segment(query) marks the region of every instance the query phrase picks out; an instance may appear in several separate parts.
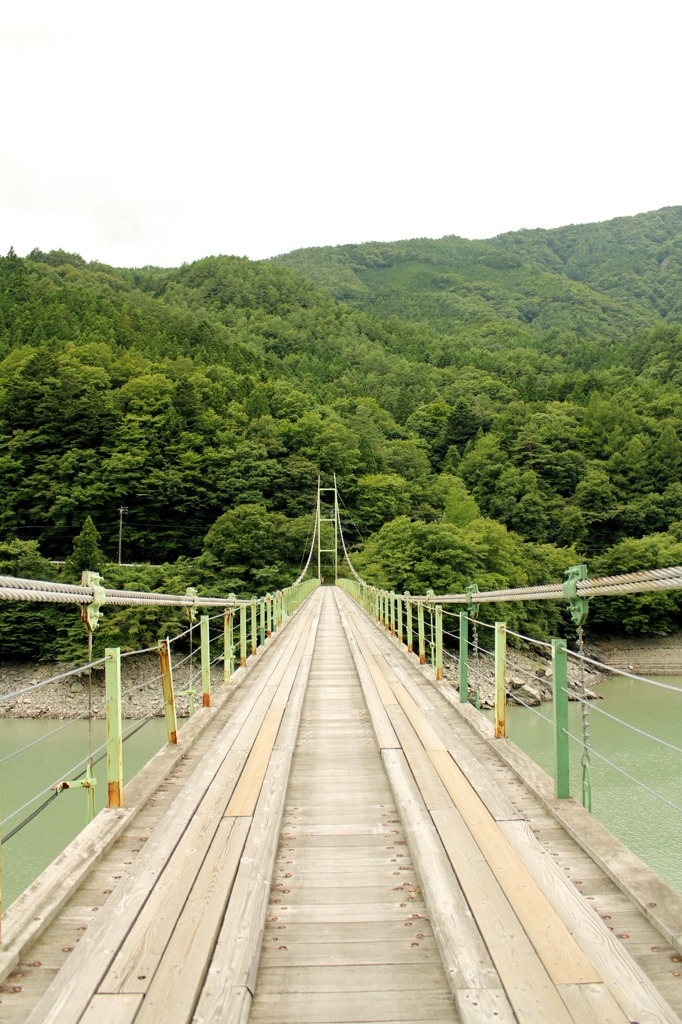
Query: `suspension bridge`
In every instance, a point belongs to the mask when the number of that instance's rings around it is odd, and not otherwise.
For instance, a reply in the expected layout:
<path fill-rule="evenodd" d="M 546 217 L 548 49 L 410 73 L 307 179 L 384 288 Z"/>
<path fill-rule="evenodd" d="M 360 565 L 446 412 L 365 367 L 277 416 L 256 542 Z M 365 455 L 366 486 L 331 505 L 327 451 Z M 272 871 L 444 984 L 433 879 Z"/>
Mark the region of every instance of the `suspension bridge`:
<path fill-rule="evenodd" d="M 591 662 L 581 647 L 571 654 L 564 638 L 534 642 L 552 665 L 554 774 L 550 779 L 504 736 L 509 632 L 503 622 L 485 624 L 481 609 L 507 601 L 564 600 L 580 631 L 590 600 L 604 594 L 682 589 L 682 566 L 593 581 L 575 566 L 565 583 L 507 591 L 401 595 L 371 587 L 354 570 L 343 539 L 336 495 L 327 502 L 319 491 L 315 532 L 306 567 L 291 588 L 248 600 L 108 591 L 93 577 L 78 586 L 0 577 L 0 600 L 67 602 L 81 607 L 90 632 L 108 604 L 185 606 L 199 635 L 197 680 L 187 687 L 193 713 L 179 730 L 175 710 L 178 636 L 158 644 L 159 674 L 155 678 L 169 741 L 129 784 L 123 785 L 125 667 L 118 649 L 108 649 L 104 659 L 107 729 L 107 806 L 4 914 L 0 950 L 0 1018 L 3 1022 L 127 1024 L 234 1021 L 273 1024 L 409 1021 L 520 1024 L 645 1024 L 682 1021 L 682 898 L 615 839 L 590 813 L 592 749 L 586 710 L 581 737 L 570 735 L 566 714 L 571 659 L 578 668 L 577 698 L 587 709 L 583 668 Z M 492 722 L 478 712 L 479 627 L 495 636 L 489 656 L 496 697 Z M 61 780 L 47 797 L 77 785 L 92 796 L 92 750 L 74 780 Z M 579 802 L 571 799 L 569 744 L 580 746 Z M 19 828 L 35 811 L 21 807 L 11 825 Z M 455 675 L 444 679 L 444 659 L 452 663 Z M 340 578 L 340 561 L 349 566 L 349 579 Z"/>

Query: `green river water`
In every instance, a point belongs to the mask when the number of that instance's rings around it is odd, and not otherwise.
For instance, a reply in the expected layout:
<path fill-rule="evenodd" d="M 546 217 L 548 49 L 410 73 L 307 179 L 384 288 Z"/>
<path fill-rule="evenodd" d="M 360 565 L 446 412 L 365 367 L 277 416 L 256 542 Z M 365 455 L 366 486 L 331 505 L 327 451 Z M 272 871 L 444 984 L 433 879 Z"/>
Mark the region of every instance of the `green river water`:
<path fill-rule="evenodd" d="M 91 748 L 87 721 L 64 722 L 49 720 L 0 719 L 0 807 L 5 824 L 3 838 L 47 798 L 45 794 L 15 817 L 7 820 L 14 811 L 24 805 L 38 792 L 61 780 L 74 778 L 71 770 L 90 748 L 95 750 L 105 742 L 105 722 L 98 719 L 92 722 Z M 71 841 L 86 824 L 86 791 L 80 787 L 63 792 L 31 822 L 2 846 L 2 904 L 5 909 Z M 124 782 L 130 779 L 167 740 L 164 719 L 152 719 L 126 741 L 123 746 Z M 106 762 L 102 761 L 95 766 L 97 811 L 105 806 L 107 797 Z M 22 754 L 5 761 L 7 756 L 35 743 Z M 44 737 L 65 725 L 59 733 L 41 742 Z M 125 721 L 124 732 L 135 727 L 133 722 Z"/>
<path fill-rule="evenodd" d="M 682 677 L 659 678 L 668 690 L 615 675 L 597 688 L 603 699 L 591 702 L 588 715 L 591 746 L 592 811 L 619 839 L 675 888 L 682 893 L 682 813 L 659 798 L 663 797 L 682 810 L 682 754 L 671 748 L 682 748 Z M 553 777 L 553 709 L 551 703 L 535 708 L 507 706 L 507 736 Z M 571 741 L 571 795 L 581 802 L 581 745 Z M 572 701 L 569 705 L 569 733 L 578 739 L 582 737 L 581 704 Z M 642 736 L 642 731 L 657 737 L 671 746 L 664 746 Z M 636 732 L 612 719 L 617 718 L 641 731 Z M 622 772 L 632 776 L 638 783 L 629 780 Z"/>
<path fill-rule="evenodd" d="M 617 677 L 599 687 L 604 699 L 592 703 L 589 716 L 592 745 L 593 812 L 623 842 L 673 886 L 682 893 L 682 814 L 602 761 L 598 753 L 677 806 L 682 808 L 682 755 L 671 748 L 682 746 L 682 677 L 660 680 L 673 689 L 655 688 L 646 684 Z M 66 724 L 47 720 L 0 719 L 0 796 L 3 821 L 40 790 L 65 777 L 88 748 L 88 725 L 75 721 L 45 742 L 40 742 L 15 758 L 2 762 L 6 756 Z M 64 792 L 2 848 L 3 907 L 7 907 L 82 829 L 85 819 L 85 792 L 77 789 Z M 508 736 L 549 773 L 553 771 L 552 706 L 547 703 L 535 709 L 508 706 Z M 162 719 L 151 720 L 124 745 L 124 775 L 127 780 L 165 743 L 165 726 Z M 576 799 L 580 799 L 580 746 L 572 742 L 571 789 Z M 672 747 L 663 747 L 613 721 L 600 712 L 608 713 L 666 741 Z M 106 797 L 105 764 L 97 765 L 97 808 L 103 807 Z M 581 737 L 580 704 L 570 703 L 570 733 Z M 93 722 L 92 749 L 104 742 L 104 722 Z M 3 835 L 28 815 L 36 803 L 9 821 Z"/>

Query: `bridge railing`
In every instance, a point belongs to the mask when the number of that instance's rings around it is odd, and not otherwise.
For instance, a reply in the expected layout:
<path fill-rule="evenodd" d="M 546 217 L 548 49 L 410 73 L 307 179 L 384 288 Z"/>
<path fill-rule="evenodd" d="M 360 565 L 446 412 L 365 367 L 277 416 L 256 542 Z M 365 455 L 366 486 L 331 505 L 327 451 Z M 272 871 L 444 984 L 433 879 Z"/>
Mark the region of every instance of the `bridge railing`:
<path fill-rule="evenodd" d="M 168 744 L 178 744 L 177 701 L 184 696 L 188 718 L 193 716 L 201 693 L 201 707 L 210 708 L 216 671 L 222 663 L 222 682 L 228 684 L 266 642 L 268 637 L 277 632 L 320 582 L 316 579 L 302 579 L 303 574 L 293 585 L 265 595 L 246 599 L 203 597 L 194 591 L 181 595 L 106 590 L 91 578 L 77 586 L 0 576 L 0 600 L 13 600 L 79 604 L 88 632 L 90 650 L 92 633 L 96 627 L 105 604 L 133 606 L 174 605 L 188 609 L 189 628 L 142 651 L 123 651 L 117 647 L 107 648 L 103 659 L 92 660 L 35 684 L 0 696 L 0 707 L 24 699 L 26 695 L 72 679 L 86 687 L 87 705 L 83 712 L 33 742 L 0 758 L 1 764 L 27 754 L 33 756 L 35 746 L 68 729 L 73 722 L 88 722 L 88 749 L 73 767 L 20 802 L 2 821 L 3 843 L 13 839 L 62 793 L 74 789 L 86 791 L 88 821 L 94 816 L 96 787 L 95 766 L 106 759 L 107 807 L 123 807 L 124 743 L 152 719 L 164 716 Z M 158 654 L 158 670 L 145 668 L 142 681 L 125 687 L 123 665 L 136 656 Z M 125 727 L 124 709 L 133 714 L 132 702 L 145 692 L 149 708 L 149 692 L 156 694 L 146 715 Z M 90 722 L 104 716 L 106 720 L 106 740 L 94 748 Z M 93 700 L 93 674 L 104 670 L 104 698 Z M 197 611 L 219 607 L 218 613 L 197 615 Z M 186 683 L 182 690 L 175 685 L 180 674 Z"/>
<path fill-rule="evenodd" d="M 582 630 L 590 598 L 606 595 L 682 589 L 682 566 L 589 580 L 583 567 L 571 567 L 567 584 L 480 593 L 473 584 L 465 594 L 447 595 L 397 593 L 369 585 L 359 577 L 339 580 L 339 585 L 423 665 L 430 662 L 435 683 L 443 681 L 444 657 L 449 664 L 448 676 L 459 691 L 459 703 L 485 704 L 493 711 L 495 739 L 506 739 L 508 732 L 507 709 L 509 703 L 523 705 L 546 722 L 546 741 L 538 763 L 553 776 L 555 796 L 563 800 L 571 795 L 572 761 L 580 757 L 578 790 L 587 809 L 592 810 L 593 760 L 659 802 L 666 812 L 682 816 L 682 806 L 674 795 L 682 778 L 682 747 L 670 737 L 658 736 L 634 722 L 600 709 L 586 685 L 586 672 L 623 676 L 641 686 L 656 688 L 676 704 L 676 717 L 679 721 L 682 688 L 620 670 L 585 655 Z M 525 600 L 558 600 L 565 599 L 577 629 L 578 651 L 569 650 L 566 638 L 554 638 L 549 642 L 515 632 L 504 622 L 486 622 L 480 615 L 480 604 Z M 651 785 L 638 761 L 630 765 L 626 756 L 614 757 L 594 743 L 589 715 L 606 718 L 625 735 L 635 733 L 645 739 L 655 753 L 649 752 L 648 758 L 657 757 L 670 766 L 669 777 L 658 772 L 658 785 Z M 538 671 L 551 682 L 551 718 L 529 702 L 540 704 L 531 684 L 538 684 Z M 534 650 L 535 670 L 524 666 L 521 651 L 524 646 Z M 569 699 L 580 707 L 579 723 L 569 713 Z M 481 699 L 482 678 L 486 681 L 486 700 Z M 528 682 L 531 696 L 527 702 L 523 695 Z M 511 671 L 514 685 L 508 686 Z M 515 647 L 508 649 L 508 638 Z"/>

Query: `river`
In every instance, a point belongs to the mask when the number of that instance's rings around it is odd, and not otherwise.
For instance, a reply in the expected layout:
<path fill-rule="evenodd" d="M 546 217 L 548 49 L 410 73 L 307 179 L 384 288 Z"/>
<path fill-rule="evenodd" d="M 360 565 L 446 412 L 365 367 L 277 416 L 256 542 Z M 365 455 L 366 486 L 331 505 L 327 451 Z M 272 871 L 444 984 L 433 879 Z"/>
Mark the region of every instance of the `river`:
<path fill-rule="evenodd" d="M 592 811 L 619 839 L 682 894 L 682 814 L 602 760 L 607 760 L 682 809 L 682 754 L 673 749 L 682 747 L 682 677 L 666 677 L 658 679 L 672 691 L 615 675 L 598 687 L 603 699 L 589 704 L 590 742 L 594 749 L 590 757 L 593 795 Z M 535 708 L 512 706 L 507 707 L 507 735 L 548 773 L 553 775 L 553 709 L 551 703 Z M 571 795 L 581 801 L 581 745 L 571 741 Z M 569 705 L 569 732 L 578 739 L 582 736 L 581 705 L 572 701 Z M 667 748 L 644 737 L 641 731 L 654 735 L 672 746 Z M 641 732 L 635 732 L 609 718 L 607 714 L 628 723 Z"/>
<path fill-rule="evenodd" d="M 604 716 L 603 711 L 680 747 L 682 712 L 682 678 L 665 678 L 662 682 L 676 689 L 660 689 L 616 676 L 599 687 L 604 699 L 592 703 L 589 712 L 592 753 L 593 812 L 615 835 L 675 888 L 682 892 L 682 815 L 599 759 L 597 752 L 678 806 L 682 806 L 682 754 L 660 746 Z M 3 819 L 58 779 L 71 777 L 70 770 L 88 748 L 88 723 L 41 720 L 0 719 L 0 760 L 31 743 L 37 743 L 21 755 L 0 763 L 0 792 Z M 7 907 L 79 832 L 85 821 L 85 792 L 76 788 L 64 792 L 2 848 L 3 906 Z M 546 703 L 538 708 L 508 707 L 508 736 L 549 773 L 553 771 L 553 746 L 552 706 Z M 166 741 L 164 720 L 154 718 L 124 744 L 124 777 L 127 781 Z M 580 746 L 571 743 L 571 792 L 580 800 Z M 106 797 L 105 764 L 97 765 L 97 807 L 103 807 Z M 576 738 L 581 736 L 580 704 L 569 704 L 570 731 Z M 91 748 L 96 749 L 104 740 L 104 722 L 94 721 Z M 8 822 L 5 834 L 32 811 L 31 806 Z M 35 742 L 56 729 L 62 730 L 45 742 Z"/>
<path fill-rule="evenodd" d="M 105 742 L 105 722 L 98 719 L 92 722 L 91 747 L 87 721 L 58 721 L 46 719 L 0 719 L 0 803 L 3 821 L 8 821 L 2 835 L 6 835 L 48 797 L 48 793 L 14 817 L 9 817 L 36 794 L 58 781 L 74 777 L 73 769 L 79 759 Z M 19 832 L 2 845 L 2 903 L 4 910 L 71 841 L 86 824 L 86 791 L 80 787 L 64 791 Z M 123 745 L 124 785 L 166 741 L 165 719 L 151 719 Z M 107 797 L 106 762 L 102 761 L 95 766 L 97 811 L 105 806 Z M 124 721 L 124 732 L 134 728 L 134 721 Z M 5 760 L 25 747 L 24 753 Z M 61 730 L 48 739 L 42 739 L 56 730 Z"/>

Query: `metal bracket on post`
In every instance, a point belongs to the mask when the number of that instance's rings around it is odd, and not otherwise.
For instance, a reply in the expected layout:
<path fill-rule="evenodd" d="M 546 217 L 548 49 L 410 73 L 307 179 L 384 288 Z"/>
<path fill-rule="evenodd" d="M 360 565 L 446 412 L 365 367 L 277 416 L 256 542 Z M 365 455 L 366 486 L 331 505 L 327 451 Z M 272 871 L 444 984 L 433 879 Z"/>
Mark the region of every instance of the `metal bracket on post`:
<path fill-rule="evenodd" d="M 105 588 L 100 585 L 102 580 L 101 576 L 97 572 L 83 571 L 81 579 L 82 585 L 91 588 L 93 592 L 93 601 L 82 606 L 81 618 L 90 633 L 94 632 L 98 625 L 102 614 L 101 609 L 106 602 L 106 593 Z"/>
<path fill-rule="evenodd" d="M 87 796 L 88 800 L 87 807 L 86 818 L 88 822 L 92 821 L 95 816 L 95 788 L 98 783 L 92 771 L 91 763 L 88 763 L 85 770 L 85 778 L 81 778 L 69 781 L 65 780 L 49 787 L 58 794 L 65 790 L 80 788 L 84 788 L 88 791 Z"/>
<path fill-rule="evenodd" d="M 566 572 L 567 579 L 563 584 L 563 594 L 567 601 L 571 617 L 576 626 L 582 626 L 588 616 L 589 604 L 588 598 L 577 596 L 577 586 L 579 582 L 587 578 L 587 566 L 583 564 L 578 564 L 568 568 Z"/>
<path fill-rule="evenodd" d="M 196 620 L 196 613 L 198 593 L 197 589 L 192 587 L 186 587 L 186 596 L 193 598 L 193 604 L 187 608 L 187 613 L 190 625 L 193 625 Z"/>
<path fill-rule="evenodd" d="M 474 599 L 479 590 L 478 585 L 474 583 L 467 586 L 466 591 L 468 596 L 467 609 L 469 617 L 476 620 L 479 616 L 480 606 Z"/>

